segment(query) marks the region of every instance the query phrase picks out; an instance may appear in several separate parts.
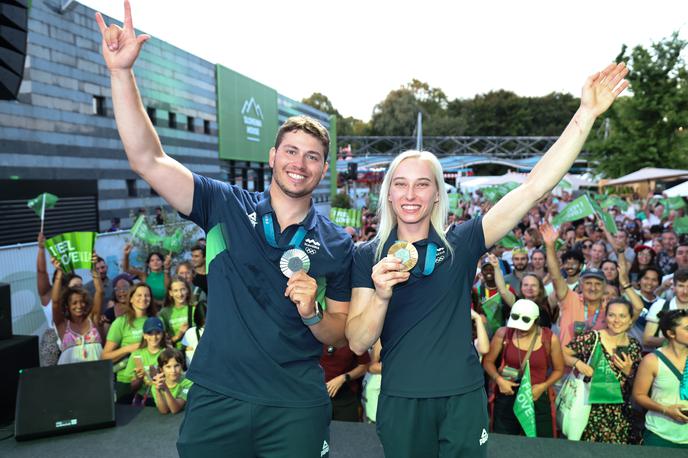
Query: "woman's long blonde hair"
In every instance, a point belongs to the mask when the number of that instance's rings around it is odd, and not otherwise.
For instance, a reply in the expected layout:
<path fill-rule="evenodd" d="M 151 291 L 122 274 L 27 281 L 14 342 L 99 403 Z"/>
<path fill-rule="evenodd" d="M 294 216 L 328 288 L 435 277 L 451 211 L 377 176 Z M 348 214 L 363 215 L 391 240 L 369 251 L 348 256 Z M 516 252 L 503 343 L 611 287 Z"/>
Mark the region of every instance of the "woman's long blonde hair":
<path fill-rule="evenodd" d="M 391 162 L 381 186 L 378 208 L 379 227 L 375 238 L 378 242 L 374 258 L 379 261 L 383 256 L 383 249 L 392 230 L 397 223 L 397 217 L 392 206 L 388 200 L 392 179 L 398 166 L 402 161 L 412 158 L 422 160 L 429 164 L 432 171 L 439 198 L 431 213 L 431 224 L 453 257 L 453 250 L 445 236 L 444 226 L 447 220 L 449 204 L 445 186 L 442 167 L 437 158 L 433 153 L 426 151 L 409 150 L 400 154 Z"/>

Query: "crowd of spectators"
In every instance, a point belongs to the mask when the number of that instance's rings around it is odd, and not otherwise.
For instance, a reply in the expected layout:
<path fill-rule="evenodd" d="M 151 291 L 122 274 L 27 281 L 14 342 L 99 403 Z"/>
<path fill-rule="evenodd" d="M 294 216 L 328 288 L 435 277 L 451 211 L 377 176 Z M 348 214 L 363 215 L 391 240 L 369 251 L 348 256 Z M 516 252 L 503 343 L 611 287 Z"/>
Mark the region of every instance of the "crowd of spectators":
<path fill-rule="evenodd" d="M 581 440 L 613 443 L 688 446 L 688 401 L 680 395 L 681 374 L 685 373 L 688 354 L 688 238 L 674 231 L 673 222 L 684 215 L 685 209 L 667 211 L 656 199 L 628 200 L 628 208 L 609 208 L 617 229 L 610 232 L 600 219 L 592 216 L 553 227 L 550 222 L 574 197 L 565 191 L 560 197 L 549 196 L 529 212 L 512 232 L 517 246 L 497 243 L 476 267 L 475 283 L 471 293 L 475 350 L 482 356 L 493 431 L 508 434 L 525 434 L 513 411 L 525 364 L 529 363 L 537 437 L 560 437 L 555 399 L 567 376 L 579 373 L 591 380 L 600 369 L 597 360 L 605 361 L 618 384 L 620 396 L 615 402 L 593 404 Z M 124 248 L 121 274 L 109 279 L 105 261 L 93 254 L 93 280 L 84 286 L 78 276 L 63 273 L 55 261 L 56 273 L 51 282 L 47 275 L 44 249 L 38 250 L 38 290 L 43 305 L 51 309 L 53 326 L 41 339 L 42 365 L 62 364 L 99 359 L 113 360 L 117 402 L 156 406 L 162 414 L 182 411 L 190 382 L 183 375 L 204 332 L 207 288 L 205 246 L 200 242 L 178 261 L 155 251 L 148 254 L 144 271 L 129 266 L 130 244 Z M 375 422 L 382 369 L 380 341 L 368 353 L 358 357 L 347 347 L 322 346 L 321 365 L 335 420 Z M 485 213 L 491 204 L 478 192 L 451 214 L 447 225 L 458 224 Z M 374 238 L 377 232 L 376 214 L 364 209 L 361 229 L 345 228 L 357 244 Z M 45 238 L 39 234 L 40 248 Z"/>

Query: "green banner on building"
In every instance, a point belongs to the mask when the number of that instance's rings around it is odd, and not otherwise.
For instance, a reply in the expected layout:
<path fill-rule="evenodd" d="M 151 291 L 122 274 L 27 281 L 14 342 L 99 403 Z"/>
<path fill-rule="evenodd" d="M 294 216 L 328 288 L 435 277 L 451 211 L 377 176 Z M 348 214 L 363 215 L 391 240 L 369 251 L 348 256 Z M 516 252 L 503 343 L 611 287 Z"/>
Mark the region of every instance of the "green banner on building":
<path fill-rule="evenodd" d="M 345 227 L 350 226 L 356 228 L 361 228 L 361 219 L 362 213 L 361 209 L 331 208 L 329 217 L 331 221 L 340 226 Z"/>
<path fill-rule="evenodd" d="M 259 162 L 267 163 L 269 151 L 274 144 L 275 137 L 278 127 L 278 96 L 275 90 L 220 65 L 216 65 L 219 159 Z"/>

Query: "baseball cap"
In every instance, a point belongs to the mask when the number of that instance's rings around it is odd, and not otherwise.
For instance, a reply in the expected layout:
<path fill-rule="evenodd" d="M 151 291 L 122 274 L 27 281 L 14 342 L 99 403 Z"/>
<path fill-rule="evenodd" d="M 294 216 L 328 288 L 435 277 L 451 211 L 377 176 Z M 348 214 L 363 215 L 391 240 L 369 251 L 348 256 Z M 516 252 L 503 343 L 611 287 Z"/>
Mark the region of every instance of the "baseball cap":
<path fill-rule="evenodd" d="M 539 316 L 539 308 L 535 302 L 527 299 L 519 299 L 513 304 L 507 324 L 507 327 L 524 331 L 528 331 L 533 325 L 535 321 Z"/>
<path fill-rule="evenodd" d="M 163 332 L 164 330 L 163 322 L 157 317 L 148 317 L 144 323 L 143 328 L 143 332 L 146 333 L 159 332 Z"/>
<path fill-rule="evenodd" d="M 586 278 L 594 278 L 606 283 L 606 278 L 602 270 L 593 268 L 591 268 L 584 270 L 580 275 L 580 280 L 582 280 Z"/>

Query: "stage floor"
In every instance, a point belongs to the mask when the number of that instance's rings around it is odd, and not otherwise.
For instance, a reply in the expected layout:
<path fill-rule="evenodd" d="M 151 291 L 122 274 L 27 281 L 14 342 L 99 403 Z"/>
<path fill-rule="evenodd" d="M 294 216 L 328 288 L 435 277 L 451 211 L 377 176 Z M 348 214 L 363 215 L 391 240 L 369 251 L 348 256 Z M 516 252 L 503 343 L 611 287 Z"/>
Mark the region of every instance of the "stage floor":
<path fill-rule="evenodd" d="M 117 406 L 117 427 L 21 442 L 11 438 L 0 441 L 0 457 L 25 458 L 59 457 L 80 458 L 152 458 L 177 456 L 175 444 L 182 415 L 170 416 L 161 415 L 153 408 L 140 408 L 125 406 Z M 520 437 L 491 434 L 488 443 L 488 457 L 564 458 L 568 457 L 589 458 L 627 458 L 657 456 L 664 458 L 686 458 L 686 452 L 674 449 L 661 449 L 652 447 L 622 446 L 603 444 L 592 444 L 551 439 L 531 439 Z M 380 458 L 384 456 L 373 425 L 358 423 L 332 422 L 330 458 Z M 226 456 L 231 457 L 229 449 Z"/>

